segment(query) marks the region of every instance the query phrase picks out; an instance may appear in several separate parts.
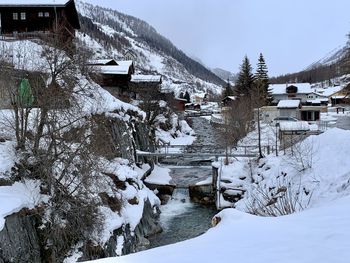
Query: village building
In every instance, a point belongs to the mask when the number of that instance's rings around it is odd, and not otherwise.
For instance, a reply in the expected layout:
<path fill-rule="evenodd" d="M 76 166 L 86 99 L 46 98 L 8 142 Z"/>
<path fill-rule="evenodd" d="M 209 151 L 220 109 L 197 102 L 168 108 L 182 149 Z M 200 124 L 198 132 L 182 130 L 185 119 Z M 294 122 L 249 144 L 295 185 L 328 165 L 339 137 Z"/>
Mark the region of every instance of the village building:
<path fill-rule="evenodd" d="M 162 77 L 159 75 L 141 75 L 143 74 L 137 75 L 135 74 L 131 76 L 130 84 L 129 85 L 129 89 L 132 94 L 131 95 L 133 99 L 142 99 L 147 93 L 147 96 L 152 95 L 154 95 L 154 97 L 158 97 L 161 92 Z"/>
<path fill-rule="evenodd" d="M 299 100 L 303 103 L 304 103 L 308 100 L 313 99 L 318 99 L 322 97 L 323 99 L 323 96 L 319 94 L 316 93 L 311 87 L 310 83 L 296 83 L 292 84 L 270 84 L 269 88 L 271 91 L 273 98 L 273 103 L 277 105 L 279 101 L 284 100 L 290 100 L 292 99 Z"/>
<path fill-rule="evenodd" d="M 124 60 L 127 60 L 136 61 L 137 56 L 136 55 L 133 51 L 129 50 L 124 54 Z"/>
<path fill-rule="evenodd" d="M 335 92 L 329 96 L 330 102 L 332 106 L 341 105 L 349 105 L 350 103 L 350 84 L 347 85 L 347 86 Z"/>
<path fill-rule="evenodd" d="M 90 64 L 88 65 L 95 66 L 114 66 L 119 64 L 113 59 L 95 59 L 97 60 L 92 60 L 88 62 Z"/>
<path fill-rule="evenodd" d="M 117 61 L 113 59 L 98 59 L 89 61 L 92 71 L 91 75 L 95 82 L 96 82 L 104 88 L 108 90 L 113 95 L 119 98 L 130 100 L 131 99 L 141 99 L 144 97 L 151 95 L 158 96 L 161 92 L 162 76 L 158 75 L 151 75 L 135 74 L 135 69 L 133 61 L 129 60 L 125 61 Z"/>
<path fill-rule="evenodd" d="M 293 145 L 304 138 L 310 131 L 310 125 L 305 121 L 292 122 L 290 121 L 287 121 L 279 123 L 278 128 L 280 143 L 280 148 L 285 149 Z"/>
<path fill-rule="evenodd" d="M 184 112 L 186 108 L 187 100 L 182 98 L 175 98 L 174 101 L 174 107 L 173 107 L 176 112 Z"/>
<path fill-rule="evenodd" d="M 300 100 L 302 104 L 306 104 L 308 100 L 321 99 L 327 99 L 327 97 L 317 92 L 316 93 L 316 89 L 313 89 L 309 83 L 296 83 L 294 84 L 270 84 L 269 86 L 269 90 L 270 88 L 273 98 L 273 104 L 277 105 L 279 101 L 284 100 Z"/>
<path fill-rule="evenodd" d="M 92 60 L 88 62 L 91 69 L 91 76 L 93 80 L 107 90 L 113 95 L 120 98 L 125 97 L 129 97 L 129 85 L 132 75 L 135 71 L 134 65 L 132 61 L 118 61 L 111 59 L 100 59 L 96 60 Z"/>
<path fill-rule="evenodd" d="M 0 0 L 0 35 L 5 36 L 19 37 L 38 36 L 44 34 L 57 32 L 58 31 L 66 37 L 72 39 L 75 35 L 75 30 L 80 29 L 79 19 L 74 0 L 10 0 Z"/>
<path fill-rule="evenodd" d="M 273 98 L 273 104 L 277 105 L 280 100 L 286 100 L 297 99 L 301 101 L 302 105 L 310 106 L 345 105 L 350 105 L 350 86 L 335 86 L 323 88 L 312 86 L 308 83 L 296 83 L 294 84 L 270 84 L 269 88 L 270 88 Z"/>
<path fill-rule="evenodd" d="M 236 101 L 236 97 L 234 96 L 227 96 L 223 99 L 222 100 L 222 105 L 225 107 L 229 107 L 233 106 L 234 102 Z"/>
<path fill-rule="evenodd" d="M 280 100 L 277 106 L 265 106 L 260 108 L 260 119 L 265 122 L 269 123 L 273 122 L 276 118 L 281 117 L 289 117 L 297 119 L 303 121 L 311 122 L 320 121 L 321 112 L 327 112 L 327 107 L 324 105 L 318 104 L 320 105 L 302 105 L 301 100 Z M 255 109 L 255 119 L 257 119 L 257 109 Z"/>
<path fill-rule="evenodd" d="M 299 100 L 280 100 L 277 106 L 277 108 L 279 112 L 279 116 L 288 117 L 293 117 L 299 119 L 300 119 L 300 111 L 299 111 L 301 108 L 301 101 Z"/>

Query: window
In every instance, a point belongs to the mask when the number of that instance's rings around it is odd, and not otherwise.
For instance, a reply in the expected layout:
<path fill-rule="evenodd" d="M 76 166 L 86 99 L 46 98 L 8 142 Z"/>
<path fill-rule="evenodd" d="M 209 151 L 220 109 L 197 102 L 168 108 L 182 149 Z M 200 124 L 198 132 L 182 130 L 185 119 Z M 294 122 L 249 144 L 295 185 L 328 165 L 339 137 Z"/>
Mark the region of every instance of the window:
<path fill-rule="evenodd" d="M 43 17 L 44 16 L 43 12 L 38 12 L 38 17 Z"/>
<path fill-rule="evenodd" d="M 45 17 L 49 17 L 50 16 L 49 12 L 45 12 Z"/>
<path fill-rule="evenodd" d="M 13 20 L 18 20 L 18 13 L 13 13 Z"/>
<path fill-rule="evenodd" d="M 21 20 L 26 20 L 26 13 L 25 12 L 21 12 L 20 14 L 21 16 Z"/>

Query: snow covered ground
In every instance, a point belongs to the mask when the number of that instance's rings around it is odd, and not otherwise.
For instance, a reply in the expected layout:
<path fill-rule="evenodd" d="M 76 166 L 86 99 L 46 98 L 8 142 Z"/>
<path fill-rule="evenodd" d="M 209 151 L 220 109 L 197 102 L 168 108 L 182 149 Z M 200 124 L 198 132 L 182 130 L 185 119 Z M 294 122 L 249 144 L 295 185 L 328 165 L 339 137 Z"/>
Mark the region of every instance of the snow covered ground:
<path fill-rule="evenodd" d="M 151 173 L 145 180 L 145 182 L 153 184 L 166 185 L 170 184 L 170 182 L 172 179 L 170 175 L 170 169 L 165 167 L 162 167 L 158 165 L 155 165 L 154 169 Z M 145 165 L 143 166 L 147 166 L 149 165 Z"/>
<path fill-rule="evenodd" d="M 5 223 L 5 217 L 19 211 L 23 208 L 27 208 L 32 209 L 43 201 L 48 199 L 44 196 L 40 194 L 40 184 L 38 181 L 30 180 L 26 180 L 26 181 L 14 183 L 12 186 L 1 186 L 0 189 L 0 232 L 3 228 Z"/>
<path fill-rule="evenodd" d="M 227 208 L 215 216 L 221 218 L 219 224 L 200 237 L 175 244 L 121 257 L 117 259 L 113 258 L 93 261 L 101 263 L 118 262 L 131 262 L 156 263 L 165 261 L 169 263 L 188 262 L 226 262 L 230 261 L 245 262 L 285 262 L 289 263 L 312 262 L 324 263 L 333 262 L 349 262 L 350 252 L 348 248 L 350 243 L 350 165 L 348 156 L 350 156 L 350 131 L 333 128 L 318 136 L 309 136 L 303 144 L 308 147 L 312 146 L 312 153 L 311 167 L 303 169 L 295 163 L 288 150 L 285 155 L 281 151 L 278 158 L 272 154 L 263 159 L 250 170 L 246 161 L 240 160 L 234 162 L 228 166 L 224 166 L 222 176 L 233 184 L 243 183 L 239 177 L 252 175 L 253 183 L 246 181 L 243 186 L 247 191 L 247 196 L 236 204 L 237 209 Z M 256 184 L 266 188 L 275 186 L 277 178 L 285 173 L 293 190 L 300 189 L 300 202 L 307 201 L 307 209 L 290 215 L 277 217 L 258 217 L 245 213 L 247 203 L 252 196 L 249 191 L 254 191 Z"/>
<path fill-rule="evenodd" d="M 346 197 L 335 201 L 326 203 L 319 207 L 288 216 L 274 218 L 258 217 L 247 214 L 234 209 L 227 209 L 216 215 L 222 219 L 220 223 L 203 235 L 194 239 L 121 257 L 97 260 L 92 262 L 101 263 L 110 263 L 114 262 L 123 263 L 141 262 L 146 263 L 179 263 L 186 263 L 199 262 L 203 263 L 226 262 L 268 263 L 273 262 L 296 263 L 308 263 L 312 262 L 323 263 L 335 262 L 340 263 L 349 263 L 350 252 L 349 248 L 350 242 L 350 198 Z"/>

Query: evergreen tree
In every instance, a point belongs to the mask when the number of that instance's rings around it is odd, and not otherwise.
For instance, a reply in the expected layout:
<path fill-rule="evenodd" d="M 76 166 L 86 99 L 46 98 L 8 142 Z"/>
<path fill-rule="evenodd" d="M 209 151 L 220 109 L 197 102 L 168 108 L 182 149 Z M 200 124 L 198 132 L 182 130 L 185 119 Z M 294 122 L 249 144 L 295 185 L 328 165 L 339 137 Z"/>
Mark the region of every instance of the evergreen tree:
<path fill-rule="evenodd" d="M 246 55 L 241 66 L 240 67 L 240 71 L 237 80 L 235 84 L 235 95 L 239 98 L 243 96 L 250 96 L 253 90 L 254 82 L 254 76 L 252 72 L 252 68 L 248 58 Z"/>
<path fill-rule="evenodd" d="M 258 96 L 258 98 L 264 106 L 265 105 L 269 105 L 271 104 L 273 99 L 272 96 L 271 91 L 269 88 L 269 80 L 267 67 L 262 53 L 260 53 L 259 59 L 258 61 L 257 68 L 255 76 L 255 87 L 256 89 L 255 96 Z"/>
<path fill-rule="evenodd" d="M 191 102 L 190 93 L 189 95 L 188 91 L 186 91 L 184 97 L 185 100 L 186 98 L 188 104 L 189 103 Z"/>
<path fill-rule="evenodd" d="M 227 83 L 224 88 L 223 90 L 222 97 L 223 98 L 227 97 L 228 96 L 232 96 L 233 94 L 233 90 L 231 84 L 230 86 L 230 82 L 228 78 Z"/>

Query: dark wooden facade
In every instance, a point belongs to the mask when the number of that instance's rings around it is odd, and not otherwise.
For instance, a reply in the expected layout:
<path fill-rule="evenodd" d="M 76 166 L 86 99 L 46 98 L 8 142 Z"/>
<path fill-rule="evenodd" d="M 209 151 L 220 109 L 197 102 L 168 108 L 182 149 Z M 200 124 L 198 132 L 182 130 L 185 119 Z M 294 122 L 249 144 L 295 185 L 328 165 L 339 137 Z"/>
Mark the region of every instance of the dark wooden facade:
<path fill-rule="evenodd" d="M 177 112 L 184 112 L 186 107 L 185 106 L 187 102 L 187 100 L 186 99 L 176 98 L 174 100 L 174 107 Z"/>
<path fill-rule="evenodd" d="M 74 0 L 60 1 L 59 5 L 53 2 L 48 0 L 47 4 L 12 4 L 14 5 L 7 4 L 5 5 L 0 3 L 0 33 L 3 35 L 11 35 L 29 33 L 51 33 L 62 30 L 65 35 L 75 36 L 75 29 L 80 29 L 78 14 L 75 5 Z"/>

